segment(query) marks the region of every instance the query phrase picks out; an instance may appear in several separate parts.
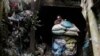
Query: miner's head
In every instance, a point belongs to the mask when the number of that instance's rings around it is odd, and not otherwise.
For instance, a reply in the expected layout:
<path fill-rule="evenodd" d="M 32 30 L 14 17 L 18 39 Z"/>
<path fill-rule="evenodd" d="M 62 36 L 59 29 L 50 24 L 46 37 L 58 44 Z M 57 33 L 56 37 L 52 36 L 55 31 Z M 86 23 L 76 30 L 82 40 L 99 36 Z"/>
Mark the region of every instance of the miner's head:
<path fill-rule="evenodd" d="M 62 18 L 59 14 L 57 17 L 57 20 L 62 20 Z"/>

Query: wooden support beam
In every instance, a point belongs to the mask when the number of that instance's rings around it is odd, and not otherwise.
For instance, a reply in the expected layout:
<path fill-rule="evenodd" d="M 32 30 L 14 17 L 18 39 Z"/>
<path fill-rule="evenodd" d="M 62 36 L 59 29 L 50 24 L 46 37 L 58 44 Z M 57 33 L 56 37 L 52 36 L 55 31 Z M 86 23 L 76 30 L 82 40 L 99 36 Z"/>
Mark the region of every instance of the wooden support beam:
<path fill-rule="evenodd" d="M 91 0 L 87 0 L 88 5 L 87 9 L 88 17 L 89 24 L 91 37 L 92 42 L 93 52 L 94 56 L 100 56 L 100 38 L 97 26 L 96 18 L 91 8 L 93 5 L 93 1 Z"/>
<path fill-rule="evenodd" d="M 82 8 L 82 14 L 85 20 L 87 20 L 87 4 L 86 0 L 81 0 L 81 4 L 80 5 Z"/>

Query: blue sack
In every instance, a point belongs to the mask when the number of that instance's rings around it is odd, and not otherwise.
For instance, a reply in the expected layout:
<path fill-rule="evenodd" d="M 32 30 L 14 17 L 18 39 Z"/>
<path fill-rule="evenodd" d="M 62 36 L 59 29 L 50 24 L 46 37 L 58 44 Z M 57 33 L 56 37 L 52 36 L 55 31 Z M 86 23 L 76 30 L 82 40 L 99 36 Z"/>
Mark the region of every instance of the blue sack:
<path fill-rule="evenodd" d="M 70 28 L 74 25 L 69 21 L 67 21 L 66 19 L 62 21 L 61 24 L 63 26 L 67 28 Z"/>
<path fill-rule="evenodd" d="M 62 46 L 58 43 L 55 42 L 55 40 L 52 47 L 52 51 L 54 55 L 55 56 L 61 56 L 62 52 L 65 50 L 64 46 Z"/>

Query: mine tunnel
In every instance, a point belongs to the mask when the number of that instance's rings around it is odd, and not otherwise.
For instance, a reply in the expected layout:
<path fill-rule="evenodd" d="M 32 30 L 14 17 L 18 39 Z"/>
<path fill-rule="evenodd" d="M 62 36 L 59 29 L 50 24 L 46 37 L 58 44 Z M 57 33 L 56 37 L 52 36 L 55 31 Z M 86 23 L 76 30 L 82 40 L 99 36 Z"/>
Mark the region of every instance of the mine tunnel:
<path fill-rule="evenodd" d="M 66 19 L 75 24 L 79 29 L 80 30 L 79 35 L 77 38 L 78 42 L 77 45 L 78 43 L 78 48 L 80 48 L 81 50 L 81 48 L 84 43 L 83 44 L 84 40 L 86 31 L 86 22 L 81 12 L 82 10 L 82 8 L 80 7 L 76 8 L 72 7 L 62 7 L 48 6 L 41 6 L 39 10 L 38 18 L 39 16 L 38 20 L 41 20 L 40 24 L 43 26 L 37 28 L 36 35 L 35 34 L 36 42 L 42 44 L 40 43 L 45 43 L 49 46 L 53 45 L 52 44 L 53 35 L 51 31 L 53 24 L 54 26 L 54 21 L 56 20 L 56 16 L 59 15 L 61 15 L 63 19 Z"/>
<path fill-rule="evenodd" d="M 7 31 L 6 30 L 5 28 L 7 27 L 10 29 L 6 29 L 11 32 L 11 33 L 7 32 L 5 32 L 10 34 L 3 34 L 3 35 L 7 35 L 3 37 L 3 38 L 7 36 L 11 35 L 10 37 L 12 38 L 12 34 L 13 26 L 9 28 L 10 23 L 12 24 L 11 20 L 12 22 L 12 19 L 8 19 L 9 16 L 10 17 L 14 19 L 19 19 L 21 18 L 19 17 L 23 17 L 23 19 L 25 19 L 23 14 L 22 16 L 20 13 L 29 10 L 27 11 L 31 11 L 34 13 L 29 13 L 33 15 L 32 18 L 34 17 L 35 13 L 35 12 L 39 11 L 38 15 L 37 14 L 36 12 L 36 19 L 37 17 L 38 16 L 38 20 L 42 20 L 41 21 L 39 24 L 43 26 L 38 27 L 37 24 L 37 18 L 35 22 L 36 25 L 33 25 L 34 19 L 31 20 L 30 23 L 28 21 L 26 22 L 25 23 L 25 27 L 24 24 L 21 20 L 20 28 L 19 26 L 19 22 L 17 23 L 15 23 L 15 20 L 13 24 L 17 24 L 16 25 L 16 26 L 14 25 L 15 28 L 14 29 L 16 28 L 17 30 L 15 31 L 17 31 L 22 27 L 26 29 L 27 27 L 27 30 L 28 30 L 30 31 L 26 31 L 24 32 L 28 32 L 23 36 L 22 37 L 27 37 L 26 35 L 28 35 L 28 41 L 26 44 L 24 41 L 24 38 L 21 39 L 23 40 L 19 40 L 17 37 L 18 41 L 15 42 L 18 42 L 18 44 L 15 43 L 13 44 L 18 45 L 20 46 L 18 47 L 16 45 L 16 48 L 18 48 L 20 53 L 25 52 L 23 51 L 21 51 L 28 48 L 29 52 L 34 52 L 35 50 L 34 51 L 34 46 L 37 46 L 33 43 L 39 44 L 43 44 L 42 43 L 48 44 L 46 45 L 50 47 L 52 46 L 52 41 L 54 37 L 54 35 L 51 30 L 54 25 L 54 21 L 56 20 L 58 15 L 60 15 L 63 19 L 67 19 L 69 21 L 73 23 L 77 26 L 80 31 L 78 34 L 80 35 L 77 38 L 77 44 L 78 50 L 77 48 L 78 52 L 76 53 L 82 53 L 82 54 L 84 53 L 80 52 L 81 50 L 87 54 L 88 56 L 92 56 L 94 54 L 94 56 L 98 56 L 99 54 L 99 50 L 97 49 L 100 47 L 95 45 L 97 44 L 93 43 L 99 40 L 98 31 L 97 27 L 98 26 L 99 27 L 100 15 L 99 10 L 100 5 L 100 1 L 95 0 L 91 1 L 93 0 L 86 1 L 88 0 L 45 0 L 39 1 L 41 0 L 35 0 L 31 3 L 32 0 L 28 1 L 24 0 L 26 1 L 22 0 L 24 1 L 24 4 L 21 0 L 19 4 L 22 3 L 21 5 L 17 5 L 20 7 L 18 8 L 22 7 L 21 10 L 17 8 L 18 9 L 13 11 L 13 9 L 15 8 L 12 8 L 14 6 L 10 6 L 10 5 L 9 1 L 6 1 L 0 2 L 1 4 L 0 3 L 1 8 L 0 6 L 1 13 L 0 14 L 1 18 L 0 19 L 0 23 L 3 22 L 2 24 L 6 25 L 7 23 L 7 26 L 0 25 L 4 27 L 5 27 L 3 31 Z M 82 49 L 86 43 L 84 42 L 89 42 L 88 47 L 88 48 L 86 47 L 85 51 L 83 50 Z M 38 30 L 34 31 L 34 29 L 31 30 L 31 23 L 32 20 L 32 26 L 37 26 L 36 29 Z M 85 9 L 88 7 L 91 6 L 91 3 L 94 3 L 94 5 L 92 5 L 92 8 L 90 7 L 90 10 Z M 17 17 L 18 14 L 19 18 L 13 18 L 15 17 L 11 14 L 14 14 L 11 12 L 14 12 L 15 16 Z M 90 24 L 90 22 L 93 22 L 94 26 Z M 6 9 L 9 9 L 9 12 L 6 12 Z M 91 38 L 96 39 L 96 41 L 90 40 L 93 39 Z M 86 41 L 86 37 L 87 37 L 89 41 Z M 8 38 L 6 39 L 9 40 L 10 40 L 10 38 Z M 22 49 L 20 49 L 21 48 L 20 47 L 24 46 L 23 47 Z M 10 10 L 8 7 L 11 7 L 11 8 Z M 82 14 L 83 10 L 84 12 L 82 16 Z M 86 15 L 86 17 L 84 16 L 83 18 L 83 15 Z M 29 24 L 28 26 L 26 23 L 29 23 Z M 26 3 L 29 2 L 29 5 Z M 35 32 L 35 36 L 34 37 L 34 32 Z M 8 4 L 4 4 L 4 3 L 8 3 Z M 14 34 L 14 36 L 15 38 L 16 36 Z M 2 45 L 5 45 L 6 41 L 5 43 Z M 93 54 L 92 52 L 93 50 L 94 52 Z M 77 56 L 81 56 L 83 55 L 79 55 Z M 17 32 L 19 33 L 22 31 Z M 7 7 L 6 7 L 7 5 L 9 6 Z M 6 19 L 7 19 L 9 20 L 4 20 Z M 2 35 L 1 33 L 0 35 L 2 36 Z M 19 45 L 19 42 L 20 44 L 22 45 Z M 84 55 L 82 56 L 87 56 L 85 55 Z M 20 34 L 15 34 L 18 35 Z M 2 6 L 3 4 L 4 6 Z M 6 16 L 7 18 L 5 18 Z M 1 20 L 2 18 L 3 20 Z M 96 21 L 97 19 L 97 23 Z M 96 26 L 95 26 L 96 24 L 97 26 Z M 0 32 L 2 33 L 2 31 Z M 23 35 L 22 33 L 21 35 Z M 20 36 L 19 38 L 21 38 Z M 92 55 L 90 54 L 92 53 Z M 13 2 L 12 3 L 13 5 Z M 25 7 L 27 8 L 24 8 Z M 94 17 L 91 17 L 92 16 Z M 28 27 L 29 25 L 29 28 Z M 25 39 L 26 40 L 26 38 Z"/>

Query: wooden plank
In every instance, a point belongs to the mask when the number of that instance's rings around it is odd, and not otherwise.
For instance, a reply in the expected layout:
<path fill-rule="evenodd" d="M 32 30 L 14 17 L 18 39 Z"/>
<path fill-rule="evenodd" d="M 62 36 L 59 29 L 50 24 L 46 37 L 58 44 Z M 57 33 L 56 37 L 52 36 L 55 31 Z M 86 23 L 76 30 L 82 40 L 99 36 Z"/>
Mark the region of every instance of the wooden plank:
<path fill-rule="evenodd" d="M 87 0 L 88 4 L 88 18 L 90 30 L 92 43 L 93 51 L 94 56 L 100 56 L 100 38 L 97 25 L 96 18 L 92 10 L 91 9 L 92 5 L 93 7 L 93 0 Z"/>

